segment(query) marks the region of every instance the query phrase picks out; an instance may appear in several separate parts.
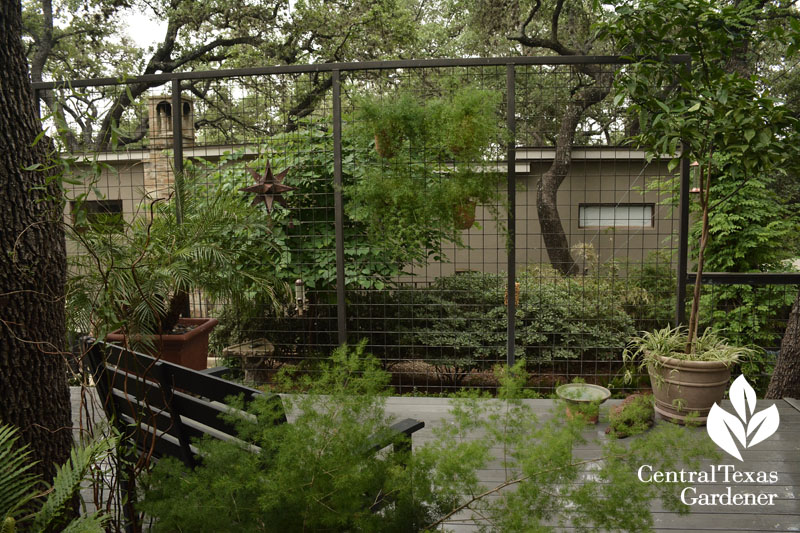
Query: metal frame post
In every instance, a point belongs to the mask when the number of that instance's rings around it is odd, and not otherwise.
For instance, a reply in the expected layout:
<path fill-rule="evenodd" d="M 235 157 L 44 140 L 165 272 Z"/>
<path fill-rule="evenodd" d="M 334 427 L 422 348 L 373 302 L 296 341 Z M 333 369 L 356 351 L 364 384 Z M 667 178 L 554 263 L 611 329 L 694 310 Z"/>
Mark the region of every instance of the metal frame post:
<path fill-rule="evenodd" d="M 183 179 L 183 166 L 182 121 L 182 103 L 180 83 L 179 79 L 172 79 L 172 94 L 171 99 L 172 103 L 173 155 L 173 174 L 175 190 L 175 196 L 176 222 L 181 225 L 183 218 L 182 207 Z"/>
<path fill-rule="evenodd" d="M 342 165 L 342 132 L 340 70 L 333 70 L 332 76 L 333 122 L 334 162 L 334 197 L 336 276 L 337 314 L 338 341 L 340 345 L 347 343 L 347 338 L 345 280 L 343 220 Z"/>
<path fill-rule="evenodd" d="M 184 190 L 183 181 L 184 164 L 183 163 L 182 104 L 180 80 L 176 78 L 172 80 L 171 88 L 173 143 L 173 174 L 175 198 L 176 223 L 180 225 L 183 221 L 183 207 L 182 202 Z M 191 317 L 191 305 L 188 298 L 181 312 L 182 316 L 187 317 Z"/>
<path fill-rule="evenodd" d="M 507 149 L 507 165 L 508 225 L 507 246 L 507 344 L 507 364 L 512 367 L 515 362 L 515 348 L 516 282 L 516 248 L 515 244 L 516 232 L 516 171 L 515 167 L 516 163 L 515 76 L 515 65 L 509 63 L 506 67 L 507 79 L 507 126 L 509 134 L 509 139 Z"/>
<path fill-rule="evenodd" d="M 691 176 L 690 175 L 690 163 L 687 158 L 688 146 L 683 143 L 681 159 L 679 213 L 679 233 L 677 279 L 676 293 L 675 326 L 686 323 L 686 308 L 685 304 L 687 281 L 688 255 L 689 214 L 690 208 L 689 201 Z"/>

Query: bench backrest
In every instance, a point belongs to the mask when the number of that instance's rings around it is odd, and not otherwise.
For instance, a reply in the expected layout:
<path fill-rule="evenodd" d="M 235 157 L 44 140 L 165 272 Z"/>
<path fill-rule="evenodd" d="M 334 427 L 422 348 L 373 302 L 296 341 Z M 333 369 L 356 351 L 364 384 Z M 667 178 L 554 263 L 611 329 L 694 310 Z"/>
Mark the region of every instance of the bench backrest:
<path fill-rule="evenodd" d="M 132 438 L 141 452 L 157 457 L 174 456 L 192 468 L 196 463 L 196 451 L 191 444 L 193 439 L 208 435 L 223 440 L 236 439 L 235 428 L 219 416 L 231 411 L 228 401 L 229 397 L 242 397 L 246 406 L 263 392 L 204 373 L 102 342 L 89 340 L 90 348 L 88 352 L 91 369 L 105 412 L 127 439 Z M 275 422 L 280 423 L 287 421 L 279 395 L 270 395 L 269 399 L 275 410 Z"/>

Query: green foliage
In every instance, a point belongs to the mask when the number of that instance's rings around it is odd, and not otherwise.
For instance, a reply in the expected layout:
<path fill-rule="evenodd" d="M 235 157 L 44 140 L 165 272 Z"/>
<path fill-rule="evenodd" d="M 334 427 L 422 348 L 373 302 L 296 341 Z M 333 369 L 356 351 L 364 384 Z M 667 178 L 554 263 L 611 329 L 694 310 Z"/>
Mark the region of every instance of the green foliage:
<path fill-rule="evenodd" d="M 628 312 L 635 320 L 637 330 L 662 328 L 674 322 L 677 275 L 673 263 L 671 251 L 659 250 L 650 252 L 645 261 L 640 263 L 628 262 L 622 266 L 627 273 L 626 279 L 619 281 L 626 284 L 631 291 L 638 291 L 642 297 L 634 304 L 626 306 Z"/>
<path fill-rule="evenodd" d="M 36 496 L 35 488 L 38 484 L 38 477 L 28 471 L 34 466 L 29 460 L 30 452 L 26 446 L 20 446 L 16 444 L 19 438 L 14 428 L 3 424 L 0 428 L 0 516 L 4 530 L 8 522 L 13 527 L 15 514 Z"/>
<path fill-rule="evenodd" d="M 315 344 L 335 345 L 335 310 L 336 256 L 334 216 L 334 171 L 332 131 L 310 126 L 290 134 L 273 136 L 261 147 L 262 152 L 253 160 L 247 160 L 242 152 L 227 154 L 218 162 L 195 162 L 197 172 L 205 173 L 205 179 L 222 192 L 238 198 L 241 209 L 251 198 L 238 193 L 238 189 L 252 184 L 252 179 L 245 166 L 261 172 L 268 158 L 276 172 L 289 169 L 285 183 L 298 189 L 284 194 L 286 207 L 277 205 L 269 215 L 258 209 L 261 224 L 243 226 L 237 236 L 237 246 L 247 246 L 250 253 L 246 257 L 258 264 L 273 265 L 275 278 L 292 285 L 297 278 L 303 280 L 310 309 L 303 317 L 289 312 L 279 316 L 266 312 L 270 303 L 257 293 L 249 300 L 225 306 L 220 315 L 221 323 L 214 332 L 213 343 L 222 346 L 245 340 L 255 331 L 273 331 L 271 339 L 278 349 L 293 350 L 294 345 L 307 343 L 306 333 L 310 326 L 314 331 Z M 419 224 L 395 226 L 391 238 L 377 240 L 368 223 L 357 218 L 353 206 L 346 205 L 343 224 L 345 271 L 345 285 L 351 298 L 359 298 L 355 291 L 361 289 L 384 289 L 392 286 L 406 266 L 425 263 L 432 254 L 436 260 L 443 257 L 435 253 L 443 236 L 442 230 Z M 370 142 L 353 135 L 344 135 L 342 149 L 342 178 L 345 186 L 365 180 L 366 166 L 360 163 L 375 157 Z M 397 195 L 403 190 L 393 189 Z"/>
<path fill-rule="evenodd" d="M 626 362 L 637 362 L 642 370 L 649 365 L 660 365 L 659 356 L 689 361 L 715 361 L 724 363 L 729 366 L 749 357 L 754 353 L 753 349 L 729 344 L 729 342 L 712 329 L 707 329 L 696 340 L 696 347 L 694 353 L 686 353 L 685 349 L 688 335 L 686 328 L 681 326 L 674 328 L 668 327 L 658 330 L 641 332 L 640 335 L 632 337 L 628 346 L 625 350 L 623 357 Z"/>
<path fill-rule="evenodd" d="M 404 1 L 375 2 L 360 0 L 346 0 L 341 3 L 313 0 L 286 2 L 253 3 L 246 0 L 231 0 L 227 2 L 184 0 L 133 3 L 110 0 L 55 0 L 51 2 L 23 0 L 24 37 L 34 81 L 111 77 L 119 80 L 153 72 L 157 63 L 164 72 L 250 67 L 266 64 L 300 64 L 356 61 L 427 55 L 433 53 L 428 44 L 418 40 L 419 15 L 432 9 Z M 53 108 L 63 107 L 67 116 L 79 118 L 71 122 L 76 137 L 87 146 L 96 146 L 98 134 L 106 135 L 115 113 L 122 114 L 116 121 L 123 130 L 126 144 L 140 141 L 135 131 L 143 125 L 142 101 L 148 86 L 132 85 L 133 98 L 128 98 L 116 87 L 98 87 L 80 99 L 70 99 Z M 254 95 L 250 81 L 242 80 L 243 91 L 230 91 L 230 84 L 206 85 L 193 93 L 210 111 L 197 135 L 209 142 L 238 138 L 263 128 L 263 122 L 250 113 L 232 117 L 229 110 L 251 105 Z M 274 116 L 289 116 L 290 121 L 321 103 L 331 78 L 315 74 L 288 76 L 266 89 L 274 106 Z M 151 37 L 153 42 L 149 49 L 140 47 L 128 35 L 131 9 L 165 25 L 161 29 L 139 37 Z M 53 18 L 49 20 L 42 8 L 52 4 Z M 144 33 L 135 21 L 133 30 Z"/>
<path fill-rule="evenodd" d="M 785 272 L 795 270 L 788 259 L 794 256 L 797 215 L 774 191 L 774 179 L 767 174 L 751 178 L 736 189 L 723 175 L 712 187 L 712 197 L 723 198 L 709 214 L 710 219 L 709 230 L 710 238 L 705 254 L 705 269 L 716 272 Z M 782 336 L 784 327 L 782 317 L 791 306 L 794 297 L 781 286 L 756 287 L 748 285 L 717 285 L 702 288 L 700 304 L 700 325 L 721 330 L 736 345 L 752 344 L 764 347 L 773 347 Z M 655 252 L 641 265 L 627 264 L 630 282 L 647 291 L 652 303 L 637 310 L 637 329 L 659 328 L 671 323 L 674 317 L 676 276 L 667 252 Z M 679 197 L 679 179 L 654 182 L 648 188 L 668 197 L 667 204 L 677 208 Z M 694 201 L 689 207 L 697 214 L 689 235 L 690 256 L 696 260 L 702 227 L 700 205 Z"/>
<path fill-rule="evenodd" d="M 16 430 L 8 426 L 0 426 L 0 517 L 3 533 L 13 533 L 19 524 L 24 526 L 24 530 L 33 532 L 58 531 L 76 533 L 103 533 L 108 517 L 98 513 L 71 518 L 71 504 L 83 481 L 89 478 L 90 469 L 106 458 L 116 446 L 116 440 L 112 438 L 103 439 L 92 442 L 83 447 L 76 447 L 71 450 L 69 461 L 57 468 L 52 487 L 42 493 L 36 489 L 41 480 L 26 472 L 34 465 L 27 460 L 30 453 L 26 446 L 16 447 Z M 24 509 L 26 516 L 18 516 Z M 32 506 L 36 509 L 31 514 Z"/>
<path fill-rule="evenodd" d="M 356 129 L 360 134 L 374 137 L 375 149 L 381 157 L 389 159 L 395 157 L 404 149 L 421 149 L 432 125 L 428 117 L 429 113 L 413 93 L 398 90 L 397 94 L 386 95 L 378 97 L 370 95 L 356 98 L 354 104 L 358 110 L 355 117 L 356 123 Z"/>
<path fill-rule="evenodd" d="M 48 531 L 69 515 L 71 503 L 75 495 L 80 491 L 81 483 L 89 477 L 90 469 L 113 451 L 116 445 L 115 439 L 107 438 L 92 442 L 84 447 L 74 447 L 67 462 L 57 468 L 52 488 L 43 504 L 33 518 L 32 527 L 34 531 Z M 62 531 L 104 531 L 103 525 L 106 520 L 95 514 L 85 517 L 81 517 L 73 521 Z"/>
<path fill-rule="evenodd" d="M 183 216 L 182 224 L 176 222 L 175 199 L 150 201 L 146 211 L 127 223 L 120 232 L 94 231 L 90 228 L 77 226 L 70 236 L 79 244 L 79 252 L 71 256 L 71 275 L 68 281 L 67 296 L 70 330 L 88 332 L 98 337 L 120 327 L 129 335 L 169 332 L 177 321 L 176 306 L 179 295 L 199 289 L 210 299 L 223 299 L 235 303 L 250 299 L 257 294 L 274 307 L 280 304 L 281 284 L 275 279 L 274 268 L 261 252 L 273 244 L 261 213 L 243 204 L 239 196 L 233 196 L 215 185 L 205 185 L 190 164 L 184 179 L 184 189 L 179 192 Z M 133 337 L 144 343 L 147 338 Z"/>
<path fill-rule="evenodd" d="M 334 216 L 333 132 L 312 126 L 296 132 L 274 136 L 264 143 L 261 154 L 248 162 L 242 152 L 227 154 L 218 162 L 196 162 L 193 169 L 221 191 L 236 197 L 238 189 L 251 184 L 252 179 L 245 166 L 261 172 L 268 158 L 276 171 L 289 169 L 285 183 L 298 189 L 284 194 L 287 206 L 278 206 L 268 215 L 261 212 L 268 234 L 255 225 L 244 226 L 236 236 L 238 246 L 247 246 L 250 253 L 245 257 L 273 265 L 278 279 L 292 285 L 297 278 L 304 281 L 311 315 L 297 316 L 290 312 L 280 316 L 264 312 L 264 300 L 256 293 L 251 300 L 224 307 L 213 341 L 219 346 L 244 340 L 253 331 L 274 331 L 271 339 L 276 346 L 293 350 L 292 346 L 307 343 L 306 332 L 312 319 L 316 345 L 335 344 L 335 310 L 332 306 L 336 276 Z M 483 198 L 494 185 L 489 185 L 485 174 L 439 176 L 433 176 L 429 168 L 421 174 L 431 178 L 430 184 L 437 192 L 438 200 L 421 196 L 402 182 L 387 187 L 392 178 L 380 181 L 367 179 L 370 166 L 362 162 L 379 160 L 372 148 L 372 137 L 364 138 L 363 134 L 344 134 L 342 149 L 342 177 L 346 192 L 358 184 L 359 194 L 381 205 L 384 200 L 402 207 L 394 211 L 387 209 L 378 214 L 365 211 L 359 202 L 346 202 L 343 227 L 344 236 L 345 284 L 357 310 L 370 293 L 356 293 L 361 289 L 389 289 L 407 266 L 424 264 L 430 259 L 445 260 L 440 251 L 442 241 L 458 239 L 453 232 L 456 205 L 460 205 L 464 192 L 475 198 Z M 439 222 L 443 216 L 449 219 L 444 230 Z M 238 195 L 242 208 L 249 197 Z M 413 218 L 413 223 L 403 219 L 407 216 Z M 416 197 L 406 202 L 406 195 Z"/>
<path fill-rule="evenodd" d="M 798 230 L 797 210 L 791 210 L 775 192 L 775 175 L 771 174 L 751 176 L 744 184 L 732 182 L 727 173 L 719 176 L 711 189 L 712 197 L 721 199 L 709 214 L 709 242 L 706 251 L 705 265 L 708 270 L 718 272 L 784 272 L 793 269 L 787 260 L 796 256 L 795 236 Z M 704 291 L 701 301 L 701 324 L 707 324 L 725 332 L 726 337 L 736 344 L 752 344 L 764 347 L 775 346 L 782 336 L 784 327 L 777 319 L 783 313 L 788 313 L 795 295 L 781 287 L 755 287 L 747 285 L 725 285 Z M 700 239 L 700 224 L 695 222 L 690 238 L 695 245 Z"/>
<path fill-rule="evenodd" d="M 467 204 L 485 203 L 490 211 L 496 211 L 499 192 L 500 174 L 487 170 L 485 157 L 502 147 L 502 137 L 497 109 L 500 100 L 499 93 L 467 85 L 441 97 L 429 97 L 422 106 L 419 96 L 402 89 L 395 94 L 363 97 L 357 100 L 355 134 L 365 143 L 375 142 L 376 153 L 360 161 L 365 167 L 364 173 L 345 188 L 348 214 L 354 219 L 367 224 L 369 236 L 377 243 L 412 241 L 421 247 L 438 249 L 442 241 L 460 242 L 458 208 Z"/>
<path fill-rule="evenodd" d="M 501 103 L 501 95 L 497 92 L 470 86 L 464 86 L 430 104 L 433 108 L 433 128 L 437 137 L 437 142 L 451 158 L 467 161 L 474 161 L 486 154 L 489 148 L 501 141 L 500 120 L 497 111 Z"/>
<path fill-rule="evenodd" d="M 741 362 L 739 369 L 756 392 L 758 397 L 765 397 L 775 366 L 778 353 L 775 351 L 768 351 L 761 349 L 755 349 L 751 356 Z M 734 374 L 733 378 L 738 377 Z"/>
<path fill-rule="evenodd" d="M 706 264 L 709 270 L 723 272 L 746 272 L 758 269 L 767 270 L 785 269 L 784 261 L 794 256 L 795 250 L 788 246 L 799 229 L 797 213 L 790 210 L 774 191 L 775 179 L 770 175 L 753 175 L 744 183 L 731 182 L 729 175 L 721 175 L 712 186 L 711 193 L 713 197 L 721 199 L 709 215 L 709 225 L 710 241 L 708 245 Z M 699 228 L 696 224 L 691 233 L 696 243 L 699 239 Z"/>
<path fill-rule="evenodd" d="M 586 442 L 581 432 L 583 425 L 579 417 L 567 423 L 563 411 L 559 411 L 552 417 L 538 417 L 529 404 L 519 399 L 519 392 L 526 378 L 525 373 L 518 369 L 503 381 L 502 402 L 488 402 L 473 394 L 454 402 L 452 413 L 454 421 L 434 430 L 436 441 L 414 450 L 415 459 L 433 465 L 433 478 L 439 491 L 447 491 L 461 501 L 451 512 L 464 511 L 484 518 L 488 531 L 552 531 L 559 527 L 574 527 L 580 530 L 639 531 L 652 527 L 652 516 L 646 511 L 653 499 L 660 498 L 667 509 L 685 513 L 689 509 L 680 503 L 678 496 L 682 487 L 670 484 L 641 484 L 634 473 L 643 464 L 658 463 L 657 470 L 697 469 L 700 457 L 714 455 L 714 446 L 704 433 L 665 425 L 624 447 L 613 441 L 604 443 L 597 459 L 577 460 L 572 450 Z M 479 483 L 474 471 L 492 459 L 491 449 L 500 450 L 504 479 L 494 487 Z M 592 476 L 584 476 L 587 468 L 591 468 Z"/>
<path fill-rule="evenodd" d="M 258 213 L 267 220 L 270 240 L 246 226 L 240 238 L 262 243 L 262 256 L 270 257 L 279 278 L 289 282 L 302 278 L 308 290 L 330 291 L 336 280 L 335 262 L 333 137 L 331 131 L 309 127 L 291 134 L 273 136 L 265 142 L 258 157 L 251 161 L 245 160 L 242 152 L 227 154 L 218 162 L 197 162 L 207 173 L 207 180 L 226 194 L 235 195 L 239 188 L 253 184 L 245 166 L 260 172 L 268 159 L 276 170 L 290 169 L 284 183 L 298 189 L 284 194 L 288 206 L 277 206 L 271 214 Z M 440 234 L 421 225 L 397 229 L 397 236 L 390 242 L 366 243 L 363 235 L 369 231 L 368 226 L 351 216 L 350 210 L 346 208 L 344 224 L 345 282 L 349 289 L 380 289 L 391 283 L 391 279 L 401 273 L 404 266 L 425 261 L 428 256 L 427 246 Z M 342 150 L 344 186 L 364 180 L 364 167 L 359 162 L 369 159 L 370 147 L 349 136 L 344 137 Z M 250 201 L 246 195 L 240 195 L 240 202 Z"/>
<path fill-rule="evenodd" d="M 619 406 L 612 408 L 609 414 L 609 426 L 605 432 L 615 438 L 625 438 L 629 436 L 641 434 L 653 426 L 654 420 L 654 416 L 653 399 L 652 395 L 637 395 L 628 396 Z"/>
<path fill-rule="evenodd" d="M 516 310 L 516 357 L 523 357 L 531 364 L 589 357 L 593 359 L 613 359 L 619 356 L 619 349 L 635 331 L 632 318 L 625 311 L 626 294 L 624 285 L 615 283 L 596 273 L 581 277 L 566 277 L 548 268 L 531 267 L 518 275 L 519 301 Z M 437 279 L 428 289 L 398 289 L 393 296 L 398 303 L 399 330 L 403 331 L 400 344 L 410 346 L 413 353 L 438 367 L 441 373 L 459 381 L 472 369 L 486 369 L 494 363 L 505 359 L 507 324 L 507 310 L 505 302 L 506 277 L 502 274 L 478 273 L 462 273 Z"/>
<path fill-rule="evenodd" d="M 797 121 L 790 109 L 770 94 L 757 76 L 744 75 L 735 65 L 743 63 L 748 45 L 759 46 L 766 41 L 772 46 L 794 52 L 799 32 L 794 27 L 789 31 L 770 22 L 779 6 L 753 0 L 723 4 L 707 0 L 650 0 L 643 2 L 626 2 L 616 7 L 616 16 L 600 32 L 614 38 L 636 61 L 617 78 L 615 103 L 627 101 L 642 130 L 636 139 L 654 155 L 672 156 L 671 168 L 677 167 L 679 150 L 683 145 L 682 156 L 698 163 L 699 202 L 702 211 L 697 270 L 703 271 L 703 254 L 710 238 L 709 257 L 714 257 L 718 268 L 744 267 L 751 271 L 766 267 L 781 255 L 771 246 L 786 250 L 785 240 L 797 223 L 784 220 L 775 205 L 770 203 L 775 197 L 768 192 L 771 176 L 787 172 L 798 160 Z M 694 301 L 689 320 L 689 350 L 698 326 L 698 301 Z M 673 63 L 669 56 L 683 53 L 691 55 L 691 66 Z M 735 241 L 736 247 L 726 246 Z"/>
<path fill-rule="evenodd" d="M 633 4 L 625 3 L 616 8 L 617 17 L 604 30 L 620 41 L 620 46 L 632 55 L 648 58 L 632 64 L 618 80 L 616 102 L 629 99 L 632 111 L 637 113 L 643 130 L 638 139 L 655 153 L 674 156 L 684 141 L 689 151 L 685 156 L 705 167 L 710 163 L 716 176 L 726 175 L 738 182 L 769 171 L 781 171 L 780 164 L 792 155 L 791 134 L 794 121 L 783 106 L 758 86 L 757 79 L 726 71 L 728 61 L 742 42 L 756 42 L 763 37 L 755 20 L 760 16 L 767 15 L 770 8 L 753 1 L 741 2 L 736 5 L 723 5 L 705 0 L 663 2 L 655 0 Z M 692 56 L 692 69 L 672 62 L 669 56 L 685 52 Z"/>
<path fill-rule="evenodd" d="M 736 344 L 749 344 L 766 348 L 774 347 L 779 344 L 785 330 L 785 319 L 794 300 L 794 295 L 783 286 L 724 285 L 704 291 L 701 300 L 701 324 L 723 331 L 726 337 Z"/>
<path fill-rule="evenodd" d="M 285 398 L 292 423 L 278 425 L 270 424 L 273 414 L 267 404 L 255 405 L 256 423 L 245 418 L 236 419 L 242 439 L 260 447 L 257 453 L 234 443 L 199 443 L 204 452 L 203 464 L 190 473 L 175 461 L 162 461 L 156 466 L 142 505 L 144 511 L 158 519 L 155 530 L 234 531 L 404 531 L 421 528 L 442 501 L 424 482 L 415 483 L 401 462 L 409 458 L 403 453 L 382 457 L 369 451 L 367 443 L 390 424 L 383 408 L 383 391 L 388 378 L 374 359 L 365 356 L 361 345 L 351 349 L 344 346 L 333 353 L 330 365 L 324 365 L 314 379 L 303 380 L 303 385 L 310 387 L 306 395 Z M 374 505 L 383 508 L 378 512 L 369 511 Z M 198 513 L 197 501 L 205 502 Z"/>
<path fill-rule="evenodd" d="M 575 447 L 585 443 L 578 420 L 566 423 L 562 412 L 540 418 L 520 396 L 527 378 L 522 363 L 498 373 L 502 386 L 498 400 L 486 400 L 477 392 L 465 392 L 452 402 L 451 419 L 433 428 L 434 439 L 417 443 L 411 456 L 364 454 L 364 442 L 388 423 L 381 390 L 388 378 L 360 347 L 338 349 L 317 379 L 305 382 L 313 388 L 308 395 L 289 397 L 290 424 L 273 425 L 274 415 L 267 404 L 257 402 L 251 416 L 232 416 L 240 430 L 241 443 L 202 441 L 203 463 L 191 472 L 176 461 L 160 461 L 146 486 L 142 509 L 157 519 L 154 530 L 233 531 L 431 531 L 460 511 L 485 518 L 484 527 L 491 531 L 549 531 L 568 524 L 587 530 L 640 531 L 651 527 L 650 501 L 659 497 L 667 509 L 686 512 L 678 497 L 682 484 L 639 482 L 635 472 L 644 463 L 658 470 L 697 469 L 699 457 L 712 454 L 714 446 L 703 432 L 666 424 L 624 448 L 613 442 L 605 443 L 595 459 L 575 459 Z M 480 482 L 477 472 L 495 461 L 499 449 L 505 477 L 494 487 Z"/>

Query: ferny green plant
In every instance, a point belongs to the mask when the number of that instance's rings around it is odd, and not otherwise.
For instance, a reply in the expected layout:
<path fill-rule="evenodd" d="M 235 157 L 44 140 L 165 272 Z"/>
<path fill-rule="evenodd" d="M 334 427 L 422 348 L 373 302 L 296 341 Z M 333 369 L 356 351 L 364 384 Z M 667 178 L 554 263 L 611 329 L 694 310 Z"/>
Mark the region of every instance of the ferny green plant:
<path fill-rule="evenodd" d="M 74 517 L 72 504 L 81 487 L 81 483 L 89 478 L 90 469 L 101 462 L 114 450 L 116 443 L 115 438 L 104 438 L 72 449 L 68 461 L 57 468 L 52 487 L 45 487 L 38 477 L 28 472 L 33 465 L 29 458 L 30 452 L 27 447 L 17 445 L 17 429 L 3 424 L 0 428 L 0 532 L 5 533 L 14 533 L 17 529 L 39 533 L 58 531 L 73 533 L 102 533 L 109 516 L 96 512 Z"/>
<path fill-rule="evenodd" d="M 365 440 L 389 424 L 383 397 L 389 377 L 361 346 L 339 348 L 318 376 L 298 376 L 301 385 L 310 387 L 308 395 L 288 396 L 289 424 L 270 424 L 273 414 L 266 402 L 257 403 L 250 415 L 230 415 L 239 429 L 240 443 L 199 441 L 202 463 L 192 471 L 173 460 L 160 461 L 146 484 L 142 510 L 155 518 L 154 531 L 190 530 L 195 531 L 432 531 L 444 526 L 458 513 L 489 532 L 551 531 L 567 525 L 586 530 L 641 531 L 652 527 L 651 501 L 659 498 L 667 509 L 687 513 L 688 507 L 680 503 L 681 483 L 640 483 L 635 472 L 642 463 L 662 471 L 698 467 L 700 458 L 714 452 L 706 433 L 666 424 L 625 446 L 607 440 L 593 459 L 576 456 L 575 449 L 586 443 L 581 420 L 566 421 L 562 412 L 539 417 L 521 397 L 526 377 L 523 364 L 497 371 L 501 386 L 497 399 L 489 400 L 477 392 L 465 392 L 453 400 L 449 420 L 433 428 L 433 438 L 415 444 L 413 454 L 375 454 L 365 451 Z M 488 486 L 480 481 L 477 472 L 496 460 L 498 452 L 503 465 L 502 479 Z"/>

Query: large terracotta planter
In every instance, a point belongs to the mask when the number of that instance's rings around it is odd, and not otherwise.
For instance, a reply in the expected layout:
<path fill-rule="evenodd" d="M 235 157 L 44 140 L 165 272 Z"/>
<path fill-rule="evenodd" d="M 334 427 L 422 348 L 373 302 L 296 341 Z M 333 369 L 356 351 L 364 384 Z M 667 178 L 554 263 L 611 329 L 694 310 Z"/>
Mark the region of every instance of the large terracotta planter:
<path fill-rule="evenodd" d="M 180 318 L 179 325 L 195 325 L 196 327 L 184 334 L 176 335 L 166 335 L 154 336 L 151 349 L 149 355 L 155 356 L 172 363 L 178 364 L 196 370 L 203 370 L 207 368 L 209 335 L 212 329 L 218 324 L 218 320 L 213 318 Z M 125 336 L 118 330 L 106 336 L 106 341 L 113 343 L 123 343 Z"/>
<path fill-rule="evenodd" d="M 702 425 L 706 423 L 708 414 L 713 404 L 722 400 L 730 380 L 730 368 L 723 363 L 714 361 L 688 361 L 657 355 L 661 365 L 648 365 L 655 402 L 655 411 L 664 418 L 679 423 L 684 423 L 689 413 L 697 413 L 696 422 Z"/>

